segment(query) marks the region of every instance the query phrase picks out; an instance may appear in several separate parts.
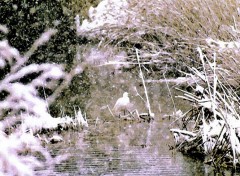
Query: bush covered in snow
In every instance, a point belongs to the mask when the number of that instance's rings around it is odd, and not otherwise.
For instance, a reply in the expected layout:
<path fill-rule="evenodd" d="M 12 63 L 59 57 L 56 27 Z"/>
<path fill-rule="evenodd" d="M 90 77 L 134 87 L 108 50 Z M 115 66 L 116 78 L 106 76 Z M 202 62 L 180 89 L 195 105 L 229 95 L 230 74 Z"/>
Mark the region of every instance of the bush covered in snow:
<path fill-rule="evenodd" d="M 45 44 L 57 31 L 54 29 L 49 29 L 40 36 L 33 44 L 29 51 L 25 55 L 21 55 L 17 49 L 11 46 L 7 40 L 0 40 L 0 70 L 1 74 L 0 85 L 0 162 L 0 175 L 34 175 L 33 172 L 34 169 L 43 165 L 43 161 L 47 163 L 53 162 L 52 159 L 46 149 L 41 146 L 40 139 L 35 137 L 34 134 L 43 128 L 48 129 L 52 129 L 56 128 L 60 125 L 72 125 L 67 122 L 72 119 L 70 117 L 62 119 L 63 118 L 53 118 L 49 112 L 47 98 L 40 94 L 40 90 L 50 90 L 53 92 L 59 85 L 59 79 L 64 80 L 67 76 L 62 65 L 46 63 L 38 64 L 34 63 L 28 64 L 29 59 L 37 48 Z M 6 27 L 0 24 L 0 32 L 7 33 Z M 41 156 L 44 160 L 40 160 L 35 156 Z"/>
<path fill-rule="evenodd" d="M 61 65 L 45 63 L 43 64 L 34 64 L 26 65 L 27 61 L 33 53 L 35 49 L 47 42 L 50 38 L 56 31 L 51 29 L 42 34 L 41 36 L 33 45 L 32 49 L 27 52 L 25 56 L 21 55 L 16 48 L 10 46 L 7 40 L 0 41 L 0 67 L 1 71 L 5 76 L 1 79 L 0 84 L 1 99 L 0 106 L 0 114 L 3 119 L 7 116 L 13 116 L 17 115 L 26 116 L 26 114 L 45 118 L 49 118 L 49 113 L 47 110 L 47 105 L 43 97 L 40 97 L 38 90 L 41 89 L 52 89 L 57 86 L 56 82 L 60 79 L 64 78 L 64 71 Z"/>

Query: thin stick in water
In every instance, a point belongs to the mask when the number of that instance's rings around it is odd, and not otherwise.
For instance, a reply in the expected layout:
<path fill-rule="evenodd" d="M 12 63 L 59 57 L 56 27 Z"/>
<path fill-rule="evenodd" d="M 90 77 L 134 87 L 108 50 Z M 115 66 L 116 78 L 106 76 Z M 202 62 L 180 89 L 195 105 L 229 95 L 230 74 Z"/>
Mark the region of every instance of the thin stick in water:
<path fill-rule="evenodd" d="M 140 77 L 141 77 L 144 88 L 144 90 L 146 98 L 148 111 L 150 117 L 153 118 L 154 118 L 154 113 L 151 112 L 151 109 L 149 99 L 147 90 L 143 76 L 143 73 L 142 72 L 140 63 L 139 58 L 138 49 L 136 49 L 136 54 L 138 62 L 140 73 Z"/>

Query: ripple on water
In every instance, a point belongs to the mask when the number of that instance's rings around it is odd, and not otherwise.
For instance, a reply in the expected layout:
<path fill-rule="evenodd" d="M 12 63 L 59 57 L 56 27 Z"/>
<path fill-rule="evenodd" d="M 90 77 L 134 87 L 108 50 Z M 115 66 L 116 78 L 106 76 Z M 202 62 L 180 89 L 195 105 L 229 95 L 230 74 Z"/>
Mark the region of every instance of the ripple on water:
<path fill-rule="evenodd" d="M 134 122 L 130 125 L 126 122 L 114 122 L 114 120 L 112 126 L 115 130 L 110 129 L 100 133 L 96 131 L 86 132 L 84 136 L 80 136 L 78 132 L 71 132 L 71 134 L 66 134 L 64 137 L 66 142 L 68 137 L 72 139 L 72 143 L 62 143 L 60 146 L 52 145 L 51 148 L 56 155 L 67 153 L 70 155 L 69 159 L 58 165 L 51 171 L 39 171 L 37 175 L 43 175 L 48 172 L 48 175 L 54 174 L 57 175 L 187 175 L 191 175 L 195 173 L 196 169 L 203 169 L 201 165 L 197 166 L 193 163 L 193 167 L 186 167 L 189 163 L 186 164 L 186 162 L 181 154 L 172 152 L 168 150 L 168 146 L 166 144 L 168 139 L 161 137 L 155 137 L 158 136 L 164 136 L 164 134 L 160 135 L 159 131 L 156 127 L 157 124 L 161 125 L 162 122 L 153 122 L 152 125 L 145 123 L 140 123 Z M 168 133 L 167 129 L 163 129 L 160 133 Z M 79 138 L 84 138 L 80 140 L 83 144 L 79 148 Z M 125 138 L 119 139 L 119 135 L 125 135 Z M 149 145 L 143 145 L 144 141 L 146 143 L 149 139 Z M 102 128 L 104 128 L 105 124 L 102 124 Z M 147 132 L 151 129 L 151 133 Z M 119 125 L 114 126 L 115 123 Z M 109 127 L 109 124 L 105 125 Z M 160 140 L 157 142 L 154 140 Z"/>

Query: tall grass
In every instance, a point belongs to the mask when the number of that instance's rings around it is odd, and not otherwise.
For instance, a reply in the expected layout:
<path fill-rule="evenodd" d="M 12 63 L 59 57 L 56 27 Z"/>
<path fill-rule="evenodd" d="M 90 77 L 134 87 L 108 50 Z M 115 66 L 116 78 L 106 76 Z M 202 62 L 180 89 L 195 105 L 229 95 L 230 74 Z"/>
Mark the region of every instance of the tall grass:
<path fill-rule="evenodd" d="M 79 35 L 84 36 L 90 39 L 101 40 L 101 46 L 105 47 L 110 44 L 123 48 L 128 51 L 131 56 L 132 61 L 137 61 L 133 47 L 138 47 L 141 60 L 147 62 L 151 61 L 156 65 L 150 66 L 152 70 L 162 71 L 162 66 L 168 65 L 168 70 L 166 76 L 180 76 L 179 69 L 187 71 L 186 65 L 191 65 L 198 68 L 201 64 L 197 58 L 198 54 L 195 50 L 197 46 L 202 46 L 207 53 L 211 56 L 216 50 L 208 46 L 206 39 L 209 38 L 226 42 L 237 41 L 239 36 L 237 31 L 239 27 L 239 2 L 236 0 L 216 0 L 210 1 L 190 0 L 186 1 L 182 0 L 159 0 L 141 1 L 141 3 L 135 0 L 131 1 L 124 1 L 104 0 L 99 5 L 99 7 L 93 8 L 89 11 L 89 19 L 84 21 L 82 25 L 78 28 Z M 227 53 L 221 53 L 220 57 L 222 62 L 232 63 L 225 55 Z"/>
<path fill-rule="evenodd" d="M 238 2 L 237 0 L 214 0 L 210 2 L 208 1 L 190 0 L 186 1 L 182 0 L 162 0 L 152 1 L 154 0 L 147 1 L 145 0 L 140 3 L 135 0 L 131 1 L 126 1 L 129 5 L 121 8 L 126 14 L 124 22 L 120 21 L 116 26 L 111 24 L 102 26 L 102 28 L 112 32 L 108 33 L 103 33 L 107 36 L 113 36 L 115 33 L 119 39 L 125 36 L 129 40 L 133 39 L 132 37 L 137 35 L 138 37 L 145 36 L 143 34 L 152 34 L 160 39 L 164 37 L 163 34 L 176 38 L 181 39 L 195 40 L 204 39 L 208 37 L 211 37 L 215 39 L 226 40 L 231 40 L 236 39 L 237 35 L 232 32 L 231 26 L 238 28 L 239 15 Z M 111 11 L 113 9 L 105 7 L 105 16 L 101 16 L 104 18 L 111 16 L 119 17 L 119 15 Z M 111 7 L 110 3 L 108 7 Z M 89 19 L 93 21 L 95 19 Z"/>
<path fill-rule="evenodd" d="M 181 117 L 180 121 L 182 121 L 182 129 L 171 129 L 176 139 L 177 148 L 182 151 L 189 153 L 197 153 L 197 152 L 205 154 L 205 162 L 210 163 L 219 168 L 222 167 L 231 166 L 235 167 L 240 166 L 239 162 L 240 152 L 239 150 L 240 146 L 239 134 L 240 124 L 240 109 L 239 98 L 226 79 L 222 78 L 223 69 L 218 67 L 216 63 L 216 55 L 214 55 L 211 62 L 203 53 L 199 47 L 198 50 L 203 67 L 203 71 L 199 71 L 195 68 L 190 68 L 192 74 L 187 74 L 195 80 L 195 82 L 192 86 L 194 92 L 183 91 L 184 95 L 179 97 L 189 101 L 191 104 L 190 110 Z"/>
<path fill-rule="evenodd" d="M 165 28 L 167 34 L 175 36 L 180 39 L 187 39 L 191 40 L 204 39 L 207 37 L 217 38 L 223 40 L 235 39 L 236 35 L 234 37 L 231 31 L 230 26 L 238 26 L 237 22 L 239 18 L 238 9 L 238 1 L 234 0 L 226 0 L 228 1 L 220 0 L 207 1 L 205 0 L 201 1 L 197 0 L 190 0 L 186 1 L 182 0 L 159 0 L 157 1 L 149 1 L 148 3 L 140 5 L 146 11 L 141 13 L 140 17 L 146 20 L 142 21 L 143 25 L 151 29 L 160 28 L 158 29 Z"/>

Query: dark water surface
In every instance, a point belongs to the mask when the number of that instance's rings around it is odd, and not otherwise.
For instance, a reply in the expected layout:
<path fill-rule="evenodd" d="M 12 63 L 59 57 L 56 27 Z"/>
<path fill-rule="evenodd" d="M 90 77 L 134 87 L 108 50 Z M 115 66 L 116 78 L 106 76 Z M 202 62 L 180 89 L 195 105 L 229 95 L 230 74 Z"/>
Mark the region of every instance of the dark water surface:
<path fill-rule="evenodd" d="M 69 158 L 60 164 L 50 169 L 47 167 L 43 170 L 37 171 L 35 175 L 168 175 L 172 176 L 177 175 L 200 175 L 215 175 L 213 168 L 207 165 L 203 164 L 203 161 L 187 156 L 173 150 L 169 150 L 169 145 L 174 145 L 173 136 L 169 133 L 170 124 L 174 119 L 170 118 L 166 118 L 175 111 L 174 105 L 178 109 L 188 109 L 187 103 L 174 97 L 177 93 L 174 88 L 175 85 L 169 85 L 170 92 L 166 83 L 146 83 L 148 90 L 152 111 L 155 113 L 155 120 L 151 122 L 127 121 L 112 116 L 108 108 L 112 109 L 116 101 L 125 91 L 129 92 L 130 99 L 135 109 L 142 113 L 147 112 L 145 103 L 140 96 L 144 98 L 144 90 L 140 78 L 128 72 L 123 72 L 116 74 L 106 74 L 100 69 L 91 73 L 93 80 L 93 85 L 91 89 L 91 99 L 86 100 L 87 104 L 86 111 L 89 123 L 89 127 L 79 131 L 66 132 L 64 135 L 64 142 L 47 146 L 53 155 L 61 155 L 68 154 Z M 223 175 L 231 175 L 231 173 L 226 171 Z M 174 104 L 171 98 L 174 98 Z"/>
<path fill-rule="evenodd" d="M 65 134 L 65 142 L 51 146 L 53 153 L 58 155 L 63 154 L 71 154 L 68 160 L 56 166 L 54 170 L 44 171 L 46 175 L 195 175 L 196 172 L 203 173 L 204 169 L 203 164 L 199 161 L 185 157 L 179 153 L 174 152 L 169 150 L 168 144 L 171 144 L 171 137 L 165 125 L 157 125 L 165 123 L 155 121 L 149 124 L 147 123 L 133 123 L 118 121 L 113 122 L 100 122 L 98 126 L 94 129 L 84 131 L 84 135 L 77 132 L 73 132 Z"/>

